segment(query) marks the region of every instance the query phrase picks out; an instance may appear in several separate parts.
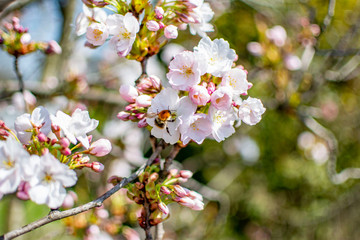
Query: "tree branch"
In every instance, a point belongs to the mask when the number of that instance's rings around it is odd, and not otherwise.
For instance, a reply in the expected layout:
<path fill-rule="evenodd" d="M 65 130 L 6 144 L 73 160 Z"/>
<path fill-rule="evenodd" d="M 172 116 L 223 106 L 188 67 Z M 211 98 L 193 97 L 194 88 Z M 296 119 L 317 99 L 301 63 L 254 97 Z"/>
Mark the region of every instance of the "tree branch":
<path fill-rule="evenodd" d="M 98 198 L 92 201 L 78 207 L 63 211 L 51 211 L 48 216 L 42 218 L 36 221 L 24 226 L 21 228 L 7 233 L 2 236 L 0 236 L 0 240 L 9 240 L 24 234 L 40 227 L 54 221 L 75 215 L 89 210 L 96 207 L 100 207 L 106 199 L 128 184 L 136 179 L 144 170 L 148 166 L 152 164 L 152 163 L 164 148 L 165 148 L 166 144 L 161 140 L 158 145 L 156 149 L 150 157 L 145 164 L 144 164 L 134 173 L 127 178 L 122 179 L 118 184 Z"/>
<path fill-rule="evenodd" d="M 35 0 L 19 0 L 15 1 L 7 0 L 0 0 L 0 21 L 1 20 L 14 11 L 20 9 L 28 4 Z M 3 9 L 1 9 L 2 6 Z"/>

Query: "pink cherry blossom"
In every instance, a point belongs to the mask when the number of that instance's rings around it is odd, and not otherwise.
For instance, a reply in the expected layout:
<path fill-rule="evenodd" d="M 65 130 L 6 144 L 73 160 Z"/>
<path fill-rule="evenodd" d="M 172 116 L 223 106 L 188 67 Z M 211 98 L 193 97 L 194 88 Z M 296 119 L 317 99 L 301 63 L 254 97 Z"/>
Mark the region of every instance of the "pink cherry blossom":
<path fill-rule="evenodd" d="M 220 110 L 228 110 L 231 106 L 233 93 L 232 95 L 232 89 L 229 87 L 221 87 L 216 90 L 216 91 L 212 93 L 211 98 L 211 105 L 216 108 Z"/>
<path fill-rule="evenodd" d="M 183 124 L 180 126 L 181 138 L 183 144 L 188 144 L 190 140 L 192 140 L 199 144 L 201 144 L 207 136 L 209 136 L 212 132 L 212 124 L 207 115 L 205 114 L 196 114 L 189 118 L 191 119 L 186 123 L 188 124 Z"/>
<path fill-rule="evenodd" d="M 191 87 L 189 93 L 190 98 L 194 104 L 202 106 L 205 106 L 210 100 L 210 96 L 206 87 L 198 85 L 194 85 L 196 86 Z"/>
<path fill-rule="evenodd" d="M 164 9 L 162 7 L 156 6 L 154 10 L 155 14 L 155 17 L 160 20 L 161 19 L 163 18 L 164 13 Z"/>
<path fill-rule="evenodd" d="M 151 104 L 152 97 L 150 95 L 146 95 L 145 94 L 138 96 L 136 99 L 136 105 L 140 107 L 149 107 Z"/>

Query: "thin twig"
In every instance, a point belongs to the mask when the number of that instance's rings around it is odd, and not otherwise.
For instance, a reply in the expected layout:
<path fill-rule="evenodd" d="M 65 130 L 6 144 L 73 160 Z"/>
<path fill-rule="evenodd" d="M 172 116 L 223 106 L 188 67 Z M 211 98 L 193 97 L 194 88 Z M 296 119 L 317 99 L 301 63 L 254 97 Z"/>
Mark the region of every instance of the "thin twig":
<path fill-rule="evenodd" d="M 182 147 L 178 144 L 175 144 L 172 150 L 165 160 L 164 165 L 159 177 L 160 181 L 162 181 L 167 177 L 169 169 L 173 161 L 173 160 L 179 152 Z"/>
<path fill-rule="evenodd" d="M 163 149 L 164 149 L 165 145 L 163 141 L 160 141 L 156 149 L 150 157 L 145 164 L 144 164 L 134 173 L 127 178 L 122 179 L 118 184 L 98 198 L 92 201 L 78 207 L 63 211 L 54 211 L 49 213 L 49 215 L 29 224 L 24 226 L 21 228 L 7 233 L 2 236 L 0 236 L 0 240 L 9 240 L 24 234 L 40 227 L 54 221 L 75 215 L 89 210 L 93 208 L 101 206 L 105 200 L 129 183 L 135 180 L 144 170 L 148 166 L 152 164 L 152 163 Z"/>
<path fill-rule="evenodd" d="M 35 0 L 19 0 L 15 1 L 12 1 L 12 3 L 8 4 L 4 10 L 0 12 L 0 20 L 1 20 L 7 16 L 12 12 L 14 11 L 22 8 L 33 1 Z"/>
<path fill-rule="evenodd" d="M 15 56 L 14 65 L 15 72 L 19 83 L 19 91 L 23 93 L 24 91 L 24 84 L 22 76 L 19 69 L 19 61 L 18 63 L 19 57 L 17 56 Z"/>

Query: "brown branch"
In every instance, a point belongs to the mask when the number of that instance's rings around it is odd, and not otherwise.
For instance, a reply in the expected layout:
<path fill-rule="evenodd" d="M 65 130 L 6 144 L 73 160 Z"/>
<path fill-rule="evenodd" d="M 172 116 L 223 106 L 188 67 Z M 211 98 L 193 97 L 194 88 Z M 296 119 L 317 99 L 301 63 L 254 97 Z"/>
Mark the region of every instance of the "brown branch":
<path fill-rule="evenodd" d="M 12 12 L 22 8 L 33 1 L 35 0 L 22 0 L 12 1 L 0 0 L 0 7 L 5 7 L 4 9 L 0 9 L 0 20 L 4 19 L 4 18 Z M 1 3 L 4 4 L 4 6 L 1 6 Z M 7 4 L 5 3 L 7 2 Z M 9 3 L 11 4 L 8 4 Z M 6 4 L 6 7 L 5 5 Z"/>
<path fill-rule="evenodd" d="M 162 140 L 161 140 L 158 145 L 156 149 L 144 165 L 143 165 L 134 173 L 127 178 L 122 179 L 121 182 L 116 185 L 111 189 L 98 198 L 92 201 L 78 207 L 63 211 L 53 211 L 49 213 L 49 215 L 29 224 L 24 226 L 21 228 L 7 233 L 2 236 L 0 236 L 0 240 L 4 239 L 5 240 L 9 240 L 24 234 L 40 227 L 54 221 L 75 215 L 89 210 L 96 207 L 100 207 L 106 199 L 128 184 L 136 179 L 144 170 L 148 166 L 152 164 L 152 163 L 164 148 L 166 146 Z"/>
<path fill-rule="evenodd" d="M 168 174 L 168 171 L 173 161 L 173 160 L 179 152 L 182 147 L 178 144 L 175 144 L 172 150 L 168 156 L 165 160 L 163 168 L 161 172 L 160 173 L 160 181 L 164 181 Z"/>
<path fill-rule="evenodd" d="M 24 91 L 24 84 L 22 76 L 19 69 L 19 61 L 18 63 L 19 57 L 17 56 L 15 56 L 14 65 L 15 72 L 19 83 L 19 91 L 23 93 Z"/>
<path fill-rule="evenodd" d="M 8 5 L 14 1 L 15 0 L 0 0 L 0 12 L 4 10 Z"/>

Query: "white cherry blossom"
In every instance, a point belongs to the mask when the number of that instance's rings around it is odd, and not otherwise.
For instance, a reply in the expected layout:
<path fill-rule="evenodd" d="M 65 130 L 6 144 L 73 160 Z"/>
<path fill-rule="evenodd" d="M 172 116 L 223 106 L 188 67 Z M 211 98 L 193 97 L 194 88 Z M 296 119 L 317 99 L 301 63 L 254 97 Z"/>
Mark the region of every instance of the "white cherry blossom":
<path fill-rule="evenodd" d="M 226 86 L 228 86 L 232 88 L 233 93 L 238 95 L 241 94 L 247 94 L 247 91 L 249 87 L 249 84 L 247 80 L 247 73 L 243 70 L 239 68 L 234 68 L 229 71 L 225 73 L 224 77 L 222 79 L 221 85 Z"/>
<path fill-rule="evenodd" d="M 78 139 L 82 144 L 87 150 L 89 147 L 89 142 L 86 134 L 94 130 L 98 124 L 98 120 L 90 119 L 88 111 L 83 111 L 80 109 L 76 109 L 73 113 L 71 117 L 61 111 L 57 111 L 56 116 L 51 115 L 51 119 L 54 125 L 59 126 L 67 138 L 74 144 L 76 144 Z"/>
<path fill-rule="evenodd" d="M 28 144 L 31 140 L 32 132 L 33 126 L 40 128 L 40 132 L 45 133 L 43 134 L 48 135 L 51 130 L 51 123 L 50 116 L 48 112 L 44 107 L 40 106 L 36 108 L 35 108 L 32 113 L 31 115 L 26 113 L 16 118 L 16 119 L 14 123 L 15 129 L 17 133 L 17 136 L 21 142 L 21 143 L 26 144 Z"/>
<path fill-rule="evenodd" d="M 226 86 L 221 86 L 223 87 L 219 87 L 216 91 L 212 93 L 211 98 L 211 105 L 216 108 L 220 110 L 227 110 L 231 107 L 233 94 L 232 95 L 232 90 L 231 88 Z"/>
<path fill-rule="evenodd" d="M 119 56 L 124 57 L 130 53 L 131 49 L 136 37 L 136 34 L 139 30 L 139 23 L 137 19 L 130 13 L 124 15 L 116 14 L 111 15 L 107 18 L 106 25 L 108 26 L 110 35 L 114 35 L 109 42 L 114 45 Z"/>
<path fill-rule="evenodd" d="M 212 124 L 208 117 L 208 115 L 204 114 L 194 114 L 194 115 L 190 117 L 189 121 L 185 124 L 180 125 L 181 139 L 182 143 L 184 144 L 188 144 L 190 140 L 192 140 L 197 143 L 200 144 L 204 141 L 204 139 L 212 133 Z"/>
<path fill-rule="evenodd" d="M 146 120 L 148 124 L 152 127 L 151 134 L 156 137 L 164 139 L 166 143 L 175 144 L 179 140 L 180 136 L 179 125 L 187 121 L 188 118 L 195 113 L 196 105 L 192 103 L 189 97 L 183 97 L 179 100 L 178 94 L 176 90 L 170 88 L 166 88 L 159 93 L 152 101 L 151 105 L 147 112 L 147 116 Z M 163 110 L 170 112 L 171 116 L 164 121 L 164 125 L 160 126 L 156 123 L 158 116 Z"/>
<path fill-rule="evenodd" d="M 200 63 L 195 53 L 189 51 L 185 51 L 176 55 L 170 63 L 169 68 L 170 70 L 168 74 L 166 75 L 169 80 L 169 82 L 174 89 L 188 91 L 193 86 L 197 85 L 200 81 L 201 76 L 204 72 L 203 68 Z"/>
<path fill-rule="evenodd" d="M 209 115 L 210 119 L 212 122 L 212 135 L 215 139 L 216 141 L 220 142 L 224 140 L 235 132 L 233 125 L 236 119 L 236 115 L 234 109 L 232 108 L 226 111 L 216 109 L 215 107 L 210 106 L 209 111 Z"/>
<path fill-rule="evenodd" d="M 86 33 L 86 37 L 88 42 L 95 46 L 99 46 L 105 43 L 106 39 L 108 38 L 109 34 L 107 27 L 104 23 L 92 23 L 87 29 Z"/>
<path fill-rule="evenodd" d="M 217 77 L 222 77 L 226 72 L 230 70 L 234 60 L 236 59 L 236 54 L 234 50 L 230 48 L 229 43 L 223 39 L 215 39 L 213 42 L 209 37 L 205 37 L 200 40 L 199 45 L 194 48 L 195 52 L 201 55 L 201 59 L 202 59 L 207 63 L 206 72 L 211 74 Z"/>
<path fill-rule="evenodd" d="M 103 9 L 99 8 L 89 8 L 85 5 L 83 5 L 83 12 L 82 12 L 77 16 L 75 25 L 76 27 L 75 31 L 78 36 L 85 34 L 89 25 L 94 22 L 98 22 L 103 23 L 106 21 L 107 15 L 105 11 Z"/>
<path fill-rule="evenodd" d="M 0 141 L 0 195 L 15 192 L 19 185 L 23 177 L 23 163 L 29 161 L 30 155 L 25 150 L 21 144 L 14 139 L 9 137 L 6 141 Z"/>
<path fill-rule="evenodd" d="M 215 31 L 213 25 L 209 23 L 213 17 L 214 13 L 211 8 L 209 4 L 210 3 L 203 3 L 203 1 L 199 1 L 202 2 L 198 4 L 196 8 L 193 9 L 193 14 L 190 16 L 194 18 L 194 23 L 189 22 L 190 33 L 193 35 L 197 34 L 202 37 L 206 37 L 206 32 L 211 32 Z"/>
<path fill-rule="evenodd" d="M 65 187 L 69 187 L 74 185 L 77 181 L 77 177 L 75 171 L 70 169 L 67 165 L 61 163 L 52 155 L 49 153 L 40 157 L 40 164 L 36 174 L 29 180 L 30 186 L 29 193 L 30 199 L 38 204 L 47 204 L 50 208 L 55 209 L 61 206 L 66 196 L 66 192 Z"/>
<path fill-rule="evenodd" d="M 249 125 L 254 125 L 258 123 L 261 119 L 262 114 L 265 112 L 265 108 L 263 106 L 262 102 L 258 99 L 250 97 L 247 98 L 249 99 L 244 100 L 240 106 L 238 112 L 238 116 L 240 120 Z"/>

